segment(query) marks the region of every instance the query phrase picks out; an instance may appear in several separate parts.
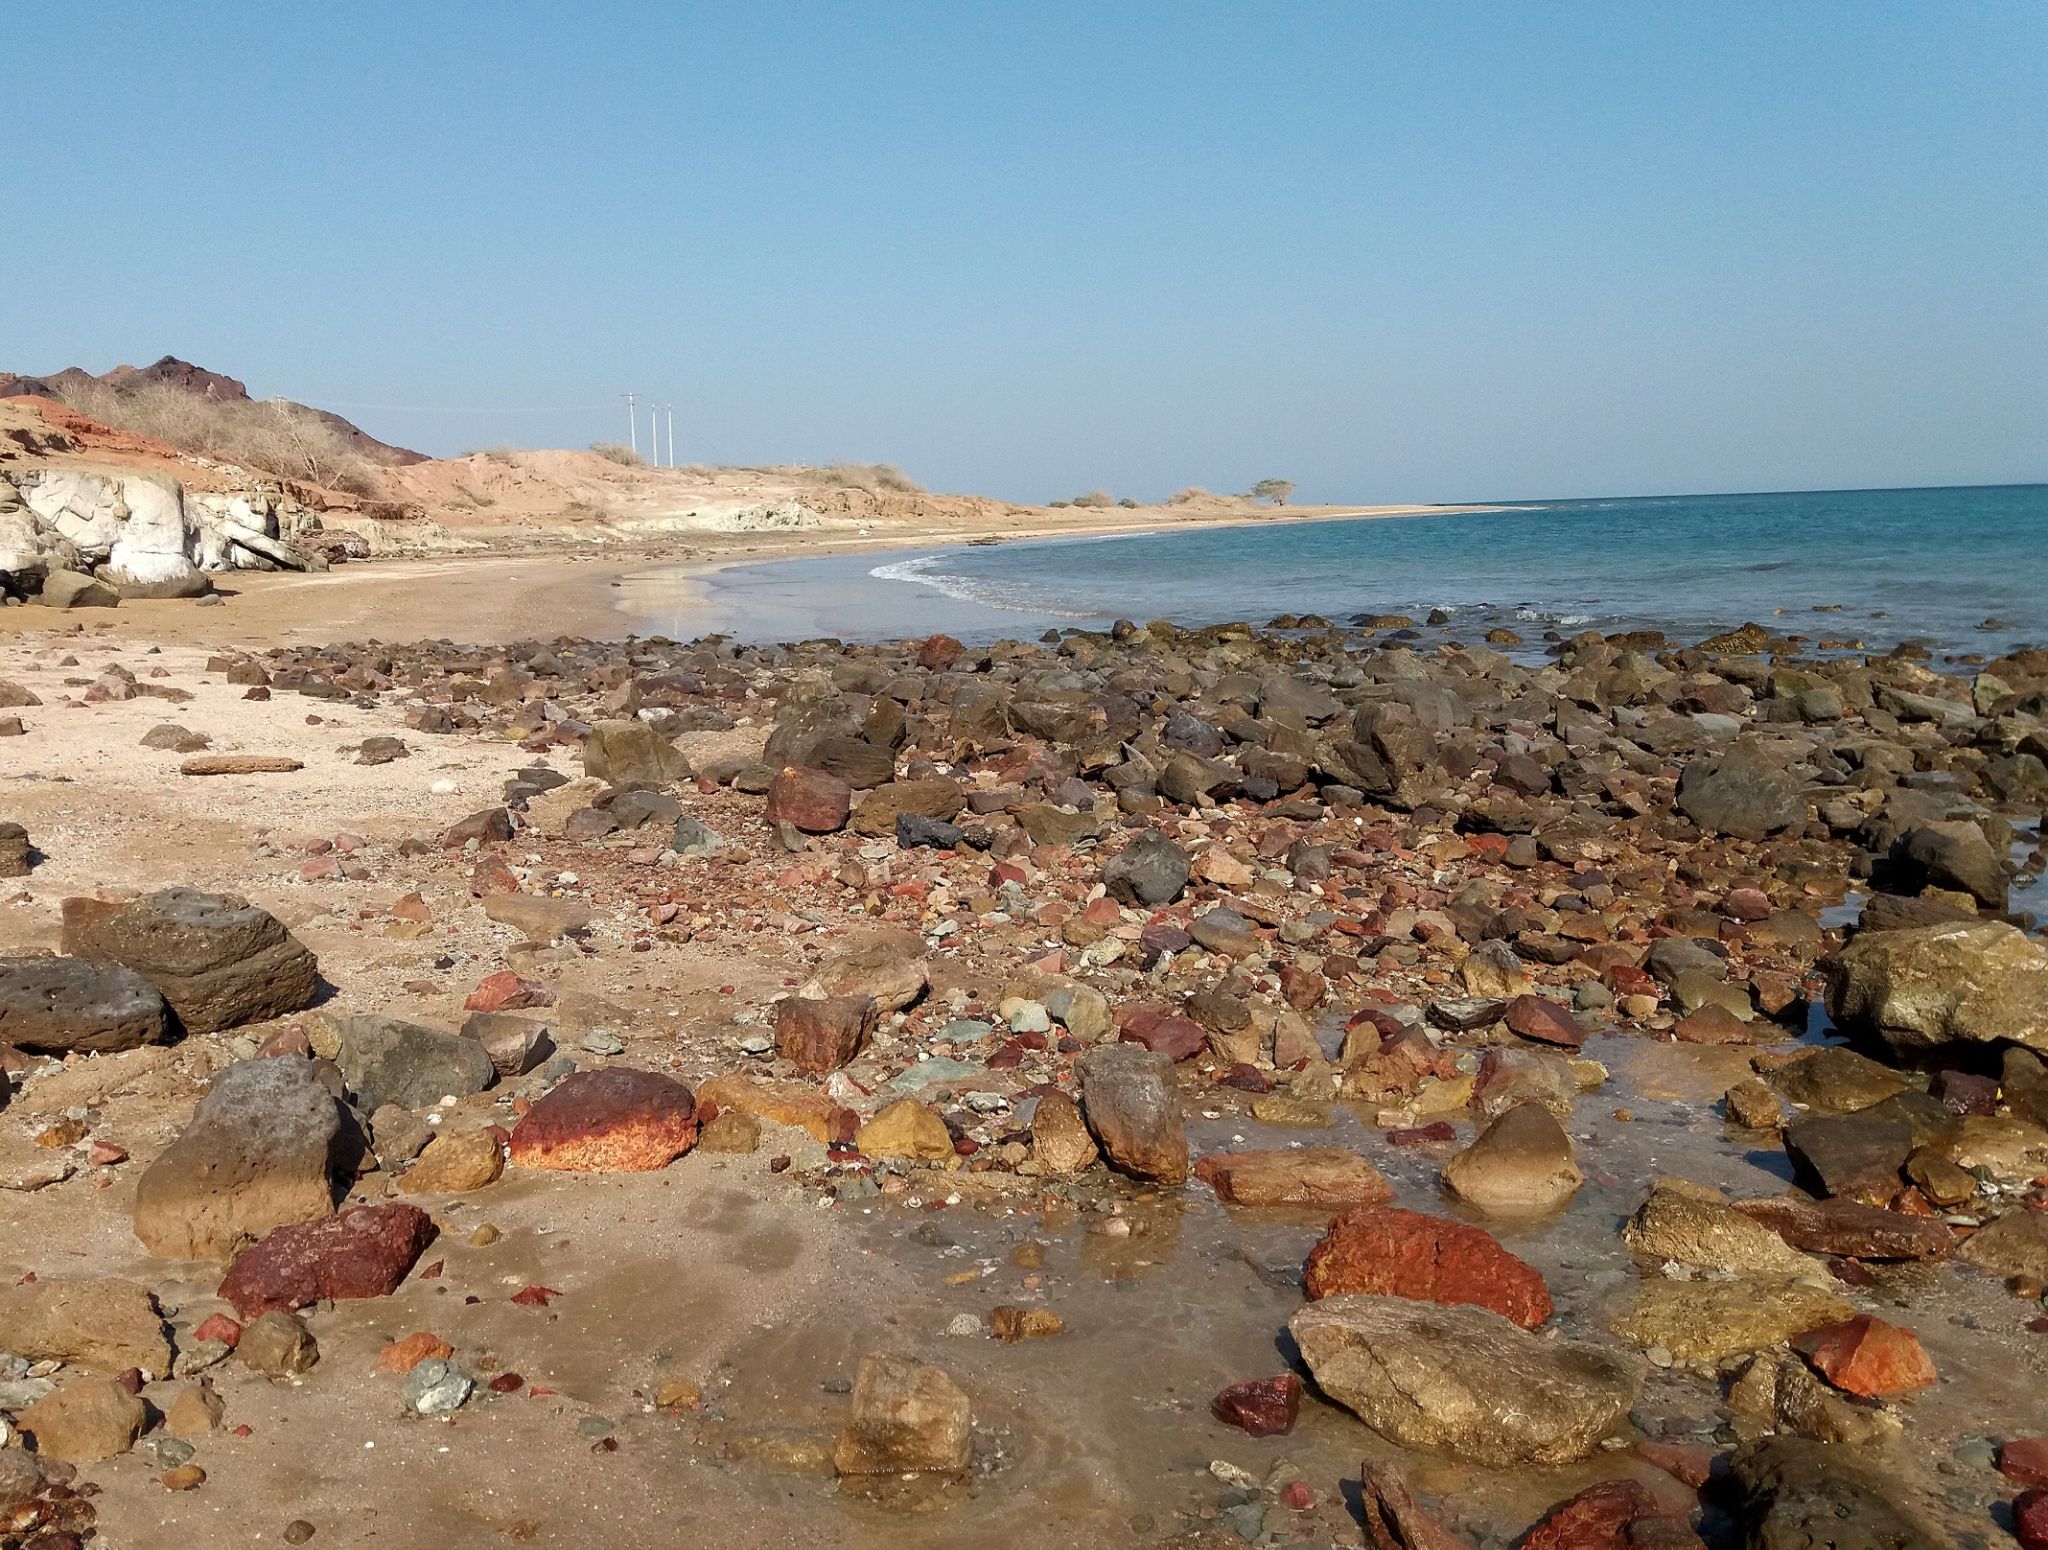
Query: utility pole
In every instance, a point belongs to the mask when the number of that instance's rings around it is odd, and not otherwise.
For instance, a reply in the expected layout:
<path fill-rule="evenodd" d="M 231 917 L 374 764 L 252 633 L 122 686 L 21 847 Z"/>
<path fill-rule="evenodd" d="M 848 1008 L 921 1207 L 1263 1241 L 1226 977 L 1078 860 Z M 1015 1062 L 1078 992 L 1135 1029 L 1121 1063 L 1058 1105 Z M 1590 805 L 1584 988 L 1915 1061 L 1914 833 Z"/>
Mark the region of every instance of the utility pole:
<path fill-rule="evenodd" d="M 629 442 L 633 451 L 637 456 L 637 414 L 635 408 L 635 402 L 637 395 L 633 392 L 629 392 L 624 395 L 628 405 L 629 417 Z"/>
<path fill-rule="evenodd" d="M 667 417 L 669 457 L 668 467 L 672 468 L 676 467 L 673 416 L 673 405 L 670 403 L 664 406 Z"/>

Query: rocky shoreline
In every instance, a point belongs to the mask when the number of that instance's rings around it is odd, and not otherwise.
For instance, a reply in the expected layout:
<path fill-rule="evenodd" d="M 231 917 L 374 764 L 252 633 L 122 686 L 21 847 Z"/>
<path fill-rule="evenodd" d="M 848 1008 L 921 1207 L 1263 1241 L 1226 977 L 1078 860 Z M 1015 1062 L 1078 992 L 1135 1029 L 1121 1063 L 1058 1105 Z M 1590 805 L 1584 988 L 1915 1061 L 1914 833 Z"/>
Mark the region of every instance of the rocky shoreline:
<path fill-rule="evenodd" d="M 2048 958 L 2023 910 L 2048 790 L 2048 651 L 1943 672 L 1912 654 L 1817 656 L 1754 625 L 1693 647 L 1646 635 L 1560 639 L 1539 665 L 1383 620 L 1363 631 L 1294 618 L 1281 628 L 1136 626 L 1024 642 L 351 644 L 163 661 L 76 630 L 23 641 L 5 685 L 15 767 L 57 773 L 82 725 L 156 701 L 177 718 L 138 739 L 195 782 L 258 783 L 288 822 L 225 834 L 214 875 L 49 896 L 65 842 L 31 820 L 0 847 L 24 890 L 0 978 L 0 1210 L 21 1224 L 0 1304 L 0 1544 L 51 1550 L 206 1504 L 266 1538 L 355 1544 L 366 1524 L 328 1504 L 287 1514 L 291 1416 L 416 1450 L 422 1426 L 478 1471 L 563 1443 L 604 1475 L 462 1522 L 444 1532 L 570 1543 L 617 1498 L 658 1503 L 665 1471 L 706 1470 L 692 1513 L 938 1543 L 1002 1529 L 1016 1543 L 1549 1546 L 2048 1543 Z M 323 782 L 397 768 L 423 804 L 366 831 L 321 829 Z M 702 1329 L 669 1328 L 607 1273 L 690 1275 L 721 1253 Z M 461 776 L 483 760 L 499 775 L 496 802 L 460 809 Z M 203 720 L 234 705 L 253 730 L 220 747 Z M 1265 1364 L 1219 1371 L 1265 1329 Z M 621 1544 L 669 1542 L 636 1518 Z"/>

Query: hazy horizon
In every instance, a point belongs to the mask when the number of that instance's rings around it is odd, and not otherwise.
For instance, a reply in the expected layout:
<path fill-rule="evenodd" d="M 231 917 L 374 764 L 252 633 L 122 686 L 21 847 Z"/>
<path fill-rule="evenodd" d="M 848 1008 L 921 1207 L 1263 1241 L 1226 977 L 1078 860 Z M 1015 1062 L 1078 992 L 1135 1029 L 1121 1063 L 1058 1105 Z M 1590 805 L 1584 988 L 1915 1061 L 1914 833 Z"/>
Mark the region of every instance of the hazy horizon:
<path fill-rule="evenodd" d="M 12 151 L 33 172 L 0 316 L 0 369 L 37 373 L 180 356 L 430 453 L 626 439 L 623 391 L 674 404 L 680 462 L 893 461 L 928 486 L 1039 501 L 1101 488 L 1142 499 L 1291 477 L 1298 501 L 1442 503 L 2043 482 L 2048 476 L 2048 12 L 2027 4 L 1798 10 L 1743 3 L 1682 15 L 1591 3 L 1461 13 L 1420 6 L 1172 7 L 666 9 L 361 5 L 342 13 L 198 3 L 166 13 L 129 1 L 0 16 L 0 41 L 35 70 L 45 104 L 71 95 L 90 112 L 23 114 Z"/>

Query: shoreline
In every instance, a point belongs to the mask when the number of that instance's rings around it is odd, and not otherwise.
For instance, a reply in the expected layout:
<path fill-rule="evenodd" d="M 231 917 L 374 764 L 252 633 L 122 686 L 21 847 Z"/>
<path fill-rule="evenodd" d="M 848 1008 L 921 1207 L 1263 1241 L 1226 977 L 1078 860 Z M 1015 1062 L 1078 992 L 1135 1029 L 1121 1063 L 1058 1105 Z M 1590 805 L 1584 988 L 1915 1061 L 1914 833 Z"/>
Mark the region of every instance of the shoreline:
<path fill-rule="evenodd" d="M 33 605 L 0 609 L 0 639 L 68 629 L 120 641 L 234 647 L 317 644 L 354 638 L 397 642 L 439 637 L 477 646 L 560 636 L 605 640 L 625 638 L 620 616 L 651 612 L 626 597 L 636 584 L 670 589 L 665 607 L 702 622 L 691 634 L 708 633 L 714 624 L 704 579 L 740 566 L 967 545 L 981 537 L 1021 540 L 1128 536 L 1188 530 L 1462 514 L 1508 509 L 1503 507 L 1394 505 L 1338 508 L 1283 508 L 1270 512 L 1108 522 L 1056 521 L 1013 527 L 986 522 L 952 522 L 914 531 L 891 527 L 863 534 L 835 528 L 752 533 L 693 532 L 579 548 L 493 549 L 355 561 L 318 574 L 233 572 L 216 577 L 225 604 L 201 607 L 191 600 L 126 599 L 115 609 L 52 610 Z"/>

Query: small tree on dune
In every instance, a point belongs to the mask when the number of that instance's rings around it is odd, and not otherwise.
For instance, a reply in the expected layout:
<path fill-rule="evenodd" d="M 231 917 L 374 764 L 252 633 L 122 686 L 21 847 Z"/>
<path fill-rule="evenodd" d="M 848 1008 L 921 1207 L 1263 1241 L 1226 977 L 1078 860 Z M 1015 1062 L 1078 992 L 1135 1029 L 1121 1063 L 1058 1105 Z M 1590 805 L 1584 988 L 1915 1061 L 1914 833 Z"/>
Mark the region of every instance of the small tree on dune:
<path fill-rule="evenodd" d="M 1253 497 L 1270 500 L 1274 506 L 1284 506 L 1295 487 L 1294 481 L 1276 478 L 1261 479 L 1252 488 L 1250 493 Z"/>

